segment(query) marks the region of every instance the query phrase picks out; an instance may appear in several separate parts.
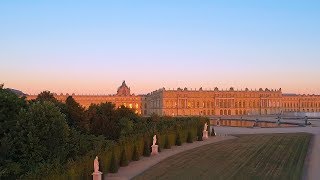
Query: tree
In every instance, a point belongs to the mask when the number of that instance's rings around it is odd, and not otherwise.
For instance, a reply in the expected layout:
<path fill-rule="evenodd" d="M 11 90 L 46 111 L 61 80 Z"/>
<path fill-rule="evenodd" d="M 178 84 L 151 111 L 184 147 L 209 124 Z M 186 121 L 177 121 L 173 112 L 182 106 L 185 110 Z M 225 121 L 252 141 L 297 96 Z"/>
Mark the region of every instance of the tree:
<path fill-rule="evenodd" d="M 68 122 L 68 123 L 71 127 L 75 127 L 75 128 L 80 130 L 84 132 L 87 132 L 89 129 L 88 124 L 85 117 L 85 109 L 80 104 L 76 102 L 72 96 L 68 96 L 66 100 L 66 114 Z"/>
<path fill-rule="evenodd" d="M 148 140 L 145 140 L 144 143 L 144 147 L 143 156 L 148 157 L 152 154 L 151 153 L 150 144 Z"/>
<path fill-rule="evenodd" d="M 176 140 L 175 145 L 179 146 L 183 145 L 182 144 L 179 132 L 177 132 Z"/>
<path fill-rule="evenodd" d="M 213 126 L 211 133 L 211 136 L 216 136 L 215 131 Z"/>
<path fill-rule="evenodd" d="M 0 178 L 10 176 L 14 178 L 16 174 L 21 174 L 22 170 L 20 167 L 19 163 L 15 162 L 13 157 L 15 150 L 14 143 L 11 138 L 12 134 L 16 132 L 15 126 L 16 126 L 18 119 L 18 114 L 22 109 L 27 108 L 27 104 L 24 98 L 20 98 L 14 93 L 6 89 L 0 88 Z"/>
<path fill-rule="evenodd" d="M 199 141 L 203 141 L 203 129 L 200 125 L 197 129 L 197 140 Z"/>
<path fill-rule="evenodd" d="M 69 128 L 66 122 L 65 117 L 53 103 L 45 101 L 46 102 L 37 102 L 30 105 L 28 109 L 23 109 L 20 111 L 16 125 L 7 137 L 10 143 L 11 144 L 5 144 L 12 148 L 11 149 L 7 159 L 6 170 L 9 174 L 24 174 L 32 169 L 36 169 L 43 164 L 56 162 L 57 163 L 65 163 L 66 161 L 69 150 L 67 145 L 69 133 Z"/>
<path fill-rule="evenodd" d="M 120 164 L 121 168 L 122 167 L 128 166 L 129 162 L 128 161 L 126 151 L 124 147 L 121 153 Z"/>
<path fill-rule="evenodd" d="M 94 104 L 91 105 L 87 111 L 87 113 L 89 124 L 90 131 L 92 134 L 99 135 L 104 135 L 107 139 L 114 140 L 118 140 L 120 136 L 120 132 L 121 132 L 118 120 L 120 119 L 116 119 L 115 111 L 114 107 L 115 108 L 114 104 L 107 102 L 109 103 L 102 103 L 98 105 Z"/>
<path fill-rule="evenodd" d="M 169 140 L 169 139 L 168 135 L 165 135 L 165 140 L 164 149 L 170 149 L 171 147 Z"/>
<path fill-rule="evenodd" d="M 134 124 L 133 123 L 130 119 L 126 117 L 122 117 L 119 121 L 120 129 L 120 135 L 123 136 L 128 135 L 133 132 L 133 128 Z"/>
<path fill-rule="evenodd" d="M 139 155 L 137 146 L 135 144 L 134 146 L 132 160 L 134 161 L 138 161 L 140 159 L 140 155 Z"/>
<path fill-rule="evenodd" d="M 36 101 L 49 101 L 54 103 L 58 101 L 54 96 L 54 94 L 49 91 L 44 91 L 39 94 L 38 95 L 36 99 Z"/>
<path fill-rule="evenodd" d="M 111 159 L 110 170 L 108 170 L 112 173 L 117 173 L 119 168 L 116 158 L 114 150 L 112 153 Z"/>
<path fill-rule="evenodd" d="M 192 135 L 193 134 L 189 131 L 187 135 L 187 143 L 193 143 Z"/>
<path fill-rule="evenodd" d="M 26 108 L 27 104 L 24 98 L 20 98 L 14 93 L 8 90 L 4 89 L 0 89 L 0 139 L 6 133 L 14 126 L 15 126 L 17 120 L 17 116 L 20 110 Z"/>

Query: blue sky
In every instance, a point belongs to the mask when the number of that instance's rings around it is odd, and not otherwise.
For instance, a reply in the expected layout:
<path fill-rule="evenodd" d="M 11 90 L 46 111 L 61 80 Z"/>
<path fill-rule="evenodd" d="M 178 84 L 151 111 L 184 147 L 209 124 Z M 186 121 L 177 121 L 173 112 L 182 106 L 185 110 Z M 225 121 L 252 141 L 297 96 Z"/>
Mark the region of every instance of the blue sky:
<path fill-rule="evenodd" d="M 7 87 L 17 88 L 29 93 L 37 93 L 46 89 L 56 92 L 87 94 L 94 93 L 103 94 L 114 93 L 122 80 L 126 80 L 135 93 L 145 93 L 162 87 L 171 88 L 183 87 L 196 88 L 203 87 L 208 89 L 216 87 L 223 88 L 233 87 L 238 88 L 282 88 L 284 92 L 307 93 L 320 94 L 319 70 L 320 64 L 320 2 L 287 0 L 241 1 L 237 0 L 225 1 L 172 1 L 123 1 L 119 0 L 111 1 L 39 1 L 33 0 L 27 1 L 1 0 L 0 5 L 0 82 L 4 82 Z"/>

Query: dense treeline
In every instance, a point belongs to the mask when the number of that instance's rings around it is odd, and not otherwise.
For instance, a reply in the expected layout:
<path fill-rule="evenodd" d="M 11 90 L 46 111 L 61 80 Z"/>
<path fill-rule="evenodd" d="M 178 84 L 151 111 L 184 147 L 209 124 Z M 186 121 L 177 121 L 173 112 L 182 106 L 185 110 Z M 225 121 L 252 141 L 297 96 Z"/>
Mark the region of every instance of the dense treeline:
<path fill-rule="evenodd" d="M 158 134 L 158 144 L 160 148 L 169 148 L 173 145 L 180 145 L 190 139 L 194 140 L 196 139 L 201 140 L 200 136 L 203 126 L 207 119 L 199 117 L 179 118 L 153 116 L 149 117 L 141 117 L 135 114 L 132 110 L 125 107 L 117 108 L 111 103 L 92 104 L 87 110 L 76 102 L 71 96 L 67 98 L 66 102 L 61 102 L 54 98 L 53 94 L 47 91 L 41 92 L 35 100 L 27 101 L 23 97 L 19 97 L 8 90 L 0 88 L 0 179 L 5 178 L 19 179 L 20 178 L 41 178 L 45 174 L 46 178 L 52 179 L 71 178 L 80 178 L 84 179 L 89 178 L 93 170 L 92 161 L 97 154 L 100 158 L 100 168 L 104 173 L 111 172 L 116 172 L 119 165 L 123 166 L 127 165 L 132 160 L 138 160 L 141 155 L 150 156 L 150 151 L 151 139 L 154 134 Z"/>

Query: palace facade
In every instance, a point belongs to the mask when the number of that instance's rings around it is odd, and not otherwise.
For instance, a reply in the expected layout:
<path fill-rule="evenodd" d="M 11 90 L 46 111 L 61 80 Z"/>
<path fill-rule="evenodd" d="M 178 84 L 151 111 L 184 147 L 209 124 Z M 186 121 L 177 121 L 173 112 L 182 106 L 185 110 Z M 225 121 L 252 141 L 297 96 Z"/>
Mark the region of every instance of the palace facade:
<path fill-rule="evenodd" d="M 291 112 L 304 112 L 308 113 L 315 112 L 320 112 L 320 95 L 307 95 L 283 94 L 281 89 L 273 90 L 266 89 L 252 90 L 247 89 L 243 90 L 235 90 L 231 88 L 228 90 L 220 90 L 216 88 L 213 90 L 204 90 L 201 88 L 198 90 L 190 90 L 186 88 L 183 89 L 179 88 L 175 90 L 167 90 L 164 88 L 154 91 L 145 95 L 137 95 L 131 94 L 130 89 L 124 81 L 118 89 L 116 94 L 112 95 L 72 95 L 75 100 L 85 107 L 89 107 L 91 103 L 96 104 L 104 102 L 109 102 L 114 103 L 116 107 L 120 107 L 122 105 L 134 109 L 136 113 L 146 116 L 153 114 L 172 116 L 194 116 L 198 115 L 205 116 L 212 116 L 217 115 L 226 116 L 237 115 L 241 116 L 246 115 L 270 115 Z M 65 101 L 69 94 L 62 95 L 55 95 L 56 98 L 61 101 Z M 27 99 L 35 99 L 37 96 L 27 96 Z"/>

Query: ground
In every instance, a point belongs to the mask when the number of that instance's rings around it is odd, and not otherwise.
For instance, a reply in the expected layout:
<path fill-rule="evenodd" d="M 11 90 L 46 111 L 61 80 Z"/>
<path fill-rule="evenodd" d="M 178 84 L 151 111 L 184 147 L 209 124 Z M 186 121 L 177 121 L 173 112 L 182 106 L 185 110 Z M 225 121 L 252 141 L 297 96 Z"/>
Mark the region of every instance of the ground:
<path fill-rule="evenodd" d="M 238 135 L 239 138 L 207 145 L 180 153 L 169 158 L 152 167 L 134 179 L 301 179 L 305 157 L 312 134 L 302 133 L 296 133 L 294 134 L 267 134 L 245 135 Z"/>

